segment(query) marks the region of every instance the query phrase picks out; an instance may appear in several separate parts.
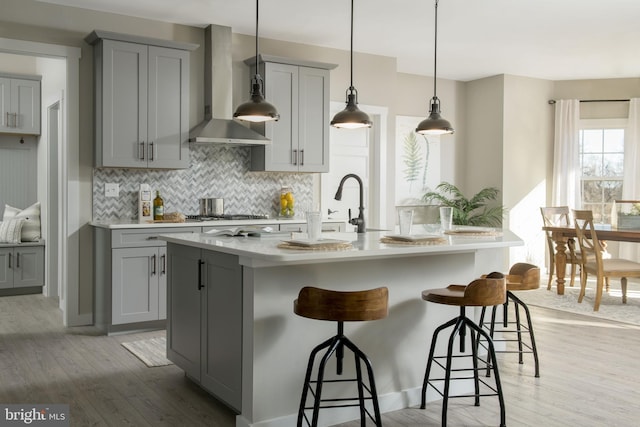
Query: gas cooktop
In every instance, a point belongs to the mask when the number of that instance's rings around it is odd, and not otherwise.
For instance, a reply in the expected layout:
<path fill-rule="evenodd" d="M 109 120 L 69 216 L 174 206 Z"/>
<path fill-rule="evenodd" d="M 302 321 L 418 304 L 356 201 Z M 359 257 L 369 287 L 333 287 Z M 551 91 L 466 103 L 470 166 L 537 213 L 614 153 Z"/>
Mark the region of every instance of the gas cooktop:
<path fill-rule="evenodd" d="M 206 216 L 198 215 L 186 215 L 186 221 L 191 222 L 211 221 L 222 220 L 248 220 L 269 219 L 269 216 L 264 214 L 225 214 L 221 215 Z"/>

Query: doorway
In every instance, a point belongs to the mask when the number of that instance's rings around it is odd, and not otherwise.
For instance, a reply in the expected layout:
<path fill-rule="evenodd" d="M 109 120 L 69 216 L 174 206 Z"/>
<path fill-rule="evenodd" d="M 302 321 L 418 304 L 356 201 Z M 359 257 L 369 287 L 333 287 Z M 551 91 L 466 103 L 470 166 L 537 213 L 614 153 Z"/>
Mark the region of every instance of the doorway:
<path fill-rule="evenodd" d="M 55 221 L 49 225 L 56 224 L 56 233 L 58 241 L 55 248 L 47 246 L 47 252 L 57 251 L 55 279 L 59 294 L 64 326 L 74 326 L 92 324 L 92 313 L 79 313 L 79 242 L 78 233 L 80 226 L 79 205 L 80 207 L 79 158 L 79 62 L 81 54 L 81 48 L 20 40 L 0 38 L 0 53 L 6 53 L 30 56 L 41 58 L 55 58 L 65 60 L 66 102 L 60 104 L 57 120 L 56 141 L 57 146 L 55 164 L 57 171 L 57 191 L 51 194 L 51 185 L 46 186 L 48 204 L 55 198 Z M 50 280 L 50 276 L 44 280 Z"/>
<path fill-rule="evenodd" d="M 363 197 L 365 221 L 367 228 L 386 228 L 386 210 L 381 208 L 384 202 L 387 193 L 386 166 L 386 134 L 387 108 L 360 105 L 360 109 L 367 112 L 373 122 L 373 126 L 369 128 L 350 130 L 330 128 L 330 171 L 321 175 L 321 205 L 324 215 L 328 214 L 333 219 L 348 220 L 349 208 L 353 217 L 358 217 L 359 195 L 359 187 L 356 180 L 350 179 L 345 182 L 342 201 L 335 201 L 334 195 L 343 176 L 350 173 L 354 173 L 362 179 L 364 192 Z M 330 109 L 331 118 L 344 108 L 344 103 L 332 102 Z"/>

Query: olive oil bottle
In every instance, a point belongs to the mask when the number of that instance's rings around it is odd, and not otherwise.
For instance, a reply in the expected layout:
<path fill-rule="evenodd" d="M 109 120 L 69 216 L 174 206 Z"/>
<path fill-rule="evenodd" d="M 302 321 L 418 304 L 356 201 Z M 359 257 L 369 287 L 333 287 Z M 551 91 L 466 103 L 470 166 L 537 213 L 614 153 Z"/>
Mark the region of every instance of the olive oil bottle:
<path fill-rule="evenodd" d="M 153 217 L 154 221 L 157 221 L 164 220 L 164 202 L 161 196 L 159 191 L 156 191 L 156 196 L 153 201 Z"/>

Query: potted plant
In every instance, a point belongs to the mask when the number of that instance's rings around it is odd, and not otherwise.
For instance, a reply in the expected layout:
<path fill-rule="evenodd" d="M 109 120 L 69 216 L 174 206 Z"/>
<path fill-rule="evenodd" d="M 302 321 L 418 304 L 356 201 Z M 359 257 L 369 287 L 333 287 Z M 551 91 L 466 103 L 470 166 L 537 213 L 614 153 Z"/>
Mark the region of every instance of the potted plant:
<path fill-rule="evenodd" d="M 458 225 L 489 226 L 501 227 L 504 209 L 503 205 L 495 206 L 488 206 L 489 201 L 497 200 L 499 190 L 495 187 L 488 187 L 481 190 L 470 198 L 465 197 L 463 193 L 454 185 L 447 182 L 442 182 L 436 187 L 436 191 L 431 191 L 424 194 L 421 199 L 427 202 L 437 201 L 441 206 L 453 207 L 453 224 Z"/>

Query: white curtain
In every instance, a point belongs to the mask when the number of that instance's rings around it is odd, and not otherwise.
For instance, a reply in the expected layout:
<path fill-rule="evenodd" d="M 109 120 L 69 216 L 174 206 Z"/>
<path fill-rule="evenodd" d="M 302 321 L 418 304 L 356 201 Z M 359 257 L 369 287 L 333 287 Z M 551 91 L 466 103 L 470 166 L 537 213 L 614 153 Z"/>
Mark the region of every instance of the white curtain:
<path fill-rule="evenodd" d="M 629 113 L 627 125 L 625 130 L 624 155 L 624 168 L 622 200 L 640 200 L 640 98 L 632 98 L 629 104 Z M 620 257 L 640 261 L 640 249 L 636 243 L 620 243 Z"/>
<path fill-rule="evenodd" d="M 579 158 L 579 100 L 557 100 L 555 106 L 555 125 L 552 200 L 552 206 L 567 206 L 571 209 L 581 208 Z"/>

